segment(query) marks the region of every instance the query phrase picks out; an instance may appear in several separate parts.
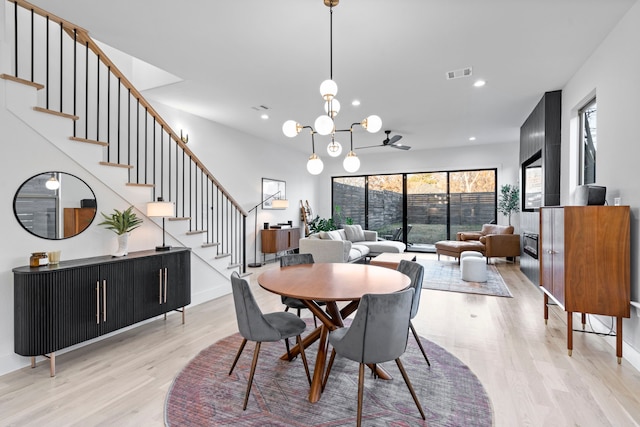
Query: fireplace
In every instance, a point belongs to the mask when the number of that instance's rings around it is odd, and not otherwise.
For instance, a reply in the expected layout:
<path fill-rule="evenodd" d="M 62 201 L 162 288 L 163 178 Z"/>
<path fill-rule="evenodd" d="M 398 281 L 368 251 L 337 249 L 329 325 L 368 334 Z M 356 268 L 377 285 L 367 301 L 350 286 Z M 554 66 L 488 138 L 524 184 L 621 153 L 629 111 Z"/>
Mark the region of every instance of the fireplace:
<path fill-rule="evenodd" d="M 531 233 L 523 233 L 523 251 L 533 258 L 538 259 L 538 243 L 539 235 Z"/>

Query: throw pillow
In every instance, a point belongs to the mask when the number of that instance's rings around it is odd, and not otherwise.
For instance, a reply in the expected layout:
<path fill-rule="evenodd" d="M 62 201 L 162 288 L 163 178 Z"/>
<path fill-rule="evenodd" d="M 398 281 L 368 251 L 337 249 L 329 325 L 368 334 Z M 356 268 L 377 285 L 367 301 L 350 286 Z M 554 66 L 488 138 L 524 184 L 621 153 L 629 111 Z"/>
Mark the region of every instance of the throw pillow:
<path fill-rule="evenodd" d="M 364 231 L 360 225 L 345 225 L 344 228 L 347 239 L 352 242 L 360 242 L 365 240 Z"/>
<path fill-rule="evenodd" d="M 336 230 L 332 230 L 327 232 L 328 238 L 331 240 L 338 240 L 338 241 L 342 240 L 342 239 L 339 233 Z"/>

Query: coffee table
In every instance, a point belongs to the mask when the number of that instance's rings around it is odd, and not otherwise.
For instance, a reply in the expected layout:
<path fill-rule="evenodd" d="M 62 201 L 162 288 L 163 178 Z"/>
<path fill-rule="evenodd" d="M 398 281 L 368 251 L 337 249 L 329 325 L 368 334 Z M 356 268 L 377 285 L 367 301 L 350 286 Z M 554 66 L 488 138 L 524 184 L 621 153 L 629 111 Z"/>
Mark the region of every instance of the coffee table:
<path fill-rule="evenodd" d="M 383 253 L 371 259 L 370 264 L 390 268 L 396 270 L 401 260 L 414 261 L 416 260 L 416 255 L 412 253 Z"/>

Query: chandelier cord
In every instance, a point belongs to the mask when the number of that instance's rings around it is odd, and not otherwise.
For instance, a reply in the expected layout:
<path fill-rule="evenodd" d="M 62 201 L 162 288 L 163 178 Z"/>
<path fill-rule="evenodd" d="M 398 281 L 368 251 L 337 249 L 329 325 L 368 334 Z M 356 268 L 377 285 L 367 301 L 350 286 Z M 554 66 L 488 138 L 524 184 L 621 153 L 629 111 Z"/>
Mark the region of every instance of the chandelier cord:
<path fill-rule="evenodd" d="M 333 10 L 331 5 L 330 7 L 330 79 L 333 80 L 333 73 L 332 75 L 333 67 L 333 41 L 332 36 L 333 32 L 332 28 L 333 28 L 332 20 Z"/>

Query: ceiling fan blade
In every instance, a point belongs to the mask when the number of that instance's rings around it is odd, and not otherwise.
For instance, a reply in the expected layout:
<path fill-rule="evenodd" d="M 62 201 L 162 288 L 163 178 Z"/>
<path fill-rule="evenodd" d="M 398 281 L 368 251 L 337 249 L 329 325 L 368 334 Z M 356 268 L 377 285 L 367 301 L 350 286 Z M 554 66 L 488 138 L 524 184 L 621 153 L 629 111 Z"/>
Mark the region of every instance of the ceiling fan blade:
<path fill-rule="evenodd" d="M 360 147 L 355 147 L 354 150 L 358 150 L 362 149 L 371 148 L 381 147 L 385 146 L 384 144 L 382 145 L 378 144 L 380 145 L 375 145 Z"/>
<path fill-rule="evenodd" d="M 411 146 L 409 146 L 401 144 L 392 144 L 391 147 L 403 150 L 407 150 L 411 149 Z"/>
<path fill-rule="evenodd" d="M 388 143 L 389 145 L 393 145 L 394 144 L 401 139 L 402 139 L 402 135 L 393 135 L 395 136 L 391 137 Z"/>

